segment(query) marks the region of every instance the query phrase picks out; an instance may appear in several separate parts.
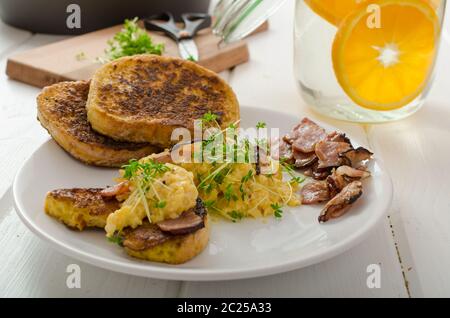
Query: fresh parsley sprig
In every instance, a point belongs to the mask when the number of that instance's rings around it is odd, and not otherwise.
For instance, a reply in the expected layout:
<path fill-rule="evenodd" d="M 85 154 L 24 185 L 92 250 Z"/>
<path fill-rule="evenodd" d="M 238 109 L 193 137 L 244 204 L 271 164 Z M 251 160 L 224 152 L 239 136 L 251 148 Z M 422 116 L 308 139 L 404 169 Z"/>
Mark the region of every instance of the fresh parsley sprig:
<path fill-rule="evenodd" d="M 131 56 L 139 54 L 152 54 L 161 55 L 164 51 L 164 44 L 157 44 L 153 43 L 152 39 L 146 31 L 138 26 L 138 19 L 137 17 L 131 20 L 126 19 L 122 30 L 114 35 L 113 39 L 108 41 L 108 47 L 105 51 L 106 56 L 106 60 L 111 61 L 126 56 Z"/>

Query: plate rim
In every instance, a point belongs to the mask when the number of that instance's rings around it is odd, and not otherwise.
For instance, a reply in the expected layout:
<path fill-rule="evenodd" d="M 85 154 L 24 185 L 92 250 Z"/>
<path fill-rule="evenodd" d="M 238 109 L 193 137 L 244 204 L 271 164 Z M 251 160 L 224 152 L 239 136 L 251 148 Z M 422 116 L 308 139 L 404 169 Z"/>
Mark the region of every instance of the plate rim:
<path fill-rule="evenodd" d="M 205 268 L 198 269 L 182 268 L 170 264 L 164 267 L 157 267 L 137 261 L 136 264 L 125 264 L 121 262 L 80 250 L 62 242 L 49 233 L 41 229 L 27 214 L 18 196 L 18 188 L 21 176 L 26 166 L 30 163 L 36 152 L 49 143 L 55 142 L 50 138 L 34 149 L 32 154 L 24 161 L 14 177 L 13 186 L 13 194 L 15 211 L 21 220 L 34 234 L 60 252 L 64 254 L 92 265 L 113 271 L 137 276 L 175 281 L 221 281 L 253 278 L 273 275 L 291 271 L 313 265 L 330 259 L 349 250 L 359 244 L 369 236 L 387 213 L 392 203 L 393 197 L 393 185 L 392 180 L 382 161 L 378 158 L 373 159 L 382 172 L 382 184 L 388 187 L 384 189 L 388 197 L 383 200 L 381 208 L 365 224 L 343 240 L 329 247 L 298 257 L 286 262 L 268 267 L 262 265 L 241 269 L 223 269 L 217 270 Z M 278 112 L 284 115 L 289 115 L 282 112 Z M 270 112 L 276 111 L 263 109 Z"/>

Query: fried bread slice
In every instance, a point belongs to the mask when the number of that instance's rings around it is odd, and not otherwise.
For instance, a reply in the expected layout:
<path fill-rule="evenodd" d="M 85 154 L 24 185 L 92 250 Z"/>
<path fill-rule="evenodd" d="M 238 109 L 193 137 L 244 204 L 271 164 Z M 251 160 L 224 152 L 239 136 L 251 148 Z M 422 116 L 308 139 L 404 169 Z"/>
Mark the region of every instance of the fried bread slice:
<path fill-rule="evenodd" d="M 171 141 L 172 131 L 176 128 L 186 128 L 193 131 L 194 120 L 202 118 L 204 114 L 210 112 L 217 115 L 219 123 L 223 129 L 239 119 L 239 105 L 236 97 L 230 86 L 215 73 L 206 69 L 195 63 L 171 57 L 164 57 L 153 55 L 137 55 L 130 57 L 124 57 L 109 63 L 97 70 L 92 79 L 87 105 L 88 118 L 94 130 L 117 140 L 123 140 L 135 142 L 147 142 L 162 147 L 168 147 L 175 143 Z"/>
<path fill-rule="evenodd" d="M 179 264 L 187 262 L 202 252 L 209 242 L 210 227 L 207 214 L 204 217 L 204 227 L 191 233 L 183 235 L 171 235 L 161 231 L 155 224 L 151 224 L 147 222 L 137 228 L 130 231 L 125 234 L 124 243 L 125 251 L 132 257 L 149 261 L 160 262 L 171 264 Z M 150 242 L 159 242 L 155 245 Z"/>
<path fill-rule="evenodd" d="M 119 167 L 126 163 L 131 159 L 139 159 L 153 153 L 161 151 L 160 149 L 145 143 L 141 143 L 119 142 L 94 131 L 87 120 L 86 103 L 89 90 L 89 82 L 83 81 L 76 82 L 63 82 L 44 88 L 37 98 L 38 109 L 37 116 L 41 124 L 61 147 L 74 157 L 85 163 L 93 165 L 111 167 Z"/>
<path fill-rule="evenodd" d="M 89 189 L 73 188 L 75 189 L 65 189 L 55 190 L 48 193 L 45 200 L 45 212 L 49 215 L 57 219 L 69 227 L 81 231 L 88 227 L 104 228 L 106 224 L 107 216 L 120 208 L 120 202 L 113 198 L 106 198 L 101 195 L 102 189 L 93 188 Z"/>
<path fill-rule="evenodd" d="M 127 254 L 133 257 L 145 260 L 173 264 L 178 264 L 186 262 L 202 252 L 208 243 L 210 230 L 207 211 L 202 201 L 198 197 L 196 206 L 188 210 L 177 219 L 172 219 L 154 224 L 146 221 L 135 229 L 127 228 L 118 235 Z M 48 193 L 45 200 L 45 211 L 48 215 L 57 219 L 70 228 L 82 231 L 86 228 L 105 228 L 107 216 L 120 208 L 120 203 L 115 196 L 110 196 L 108 189 L 84 189 L 76 188 L 55 190 Z"/>

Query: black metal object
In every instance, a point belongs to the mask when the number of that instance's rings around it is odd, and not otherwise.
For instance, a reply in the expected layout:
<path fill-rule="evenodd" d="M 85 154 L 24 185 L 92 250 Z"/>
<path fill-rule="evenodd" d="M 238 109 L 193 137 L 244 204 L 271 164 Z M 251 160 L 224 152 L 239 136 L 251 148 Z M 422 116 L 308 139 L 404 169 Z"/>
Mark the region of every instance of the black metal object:
<path fill-rule="evenodd" d="M 177 42 L 183 39 L 188 39 L 193 38 L 198 31 L 211 25 L 211 18 L 208 14 L 202 13 L 185 13 L 181 14 L 181 18 L 184 24 L 184 29 L 177 26 L 173 15 L 169 11 L 161 14 L 153 15 L 145 19 L 144 22 L 146 29 L 153 31 L 158 31 L 163 32 Z"/>
<path fill-rule="evenodd" d="M 176 21 L 181 21 L 181 14 L 185 12 L 196 12 L 207 13 L 208 11 L 210 0 L 0 0 L 0 18 L 6 23 L 16 27 L 39 33 L 64 34 L 80 34 L 123 23 L 124 19 L 138 17 L 142 18 L 162 12 L 172 12 Z M 79 6 L 81 13 L 81 28 L 69 28 L 67 25 L 67 20 L 71 13 L 66 11 L 70 4 L 75 4 Z"/>

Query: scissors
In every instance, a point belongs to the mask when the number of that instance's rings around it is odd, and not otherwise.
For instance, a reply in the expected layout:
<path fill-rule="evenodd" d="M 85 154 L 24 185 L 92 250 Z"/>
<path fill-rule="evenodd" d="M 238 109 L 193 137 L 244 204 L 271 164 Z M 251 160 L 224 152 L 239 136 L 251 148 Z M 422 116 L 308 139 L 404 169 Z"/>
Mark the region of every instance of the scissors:
<path fill-rule="evenodd" d="M 151 31 L 159 31 L 163 32 L 175 41 L 177 42 L 180 54 L 183 59 L 198 61 L 199 57 L 198 49 L 193 39 L 198 31 L 211 25 L 211 19 L 210 15 L 202 13 L 185 13 L 181 15 L 181 17 L 184 23 L 184 28 L 181 28 L 176 25 L 173 15 L 168 12 L 163 12 L 165 13 L 150 16 L 144 20 L 145 28 Z"/>

